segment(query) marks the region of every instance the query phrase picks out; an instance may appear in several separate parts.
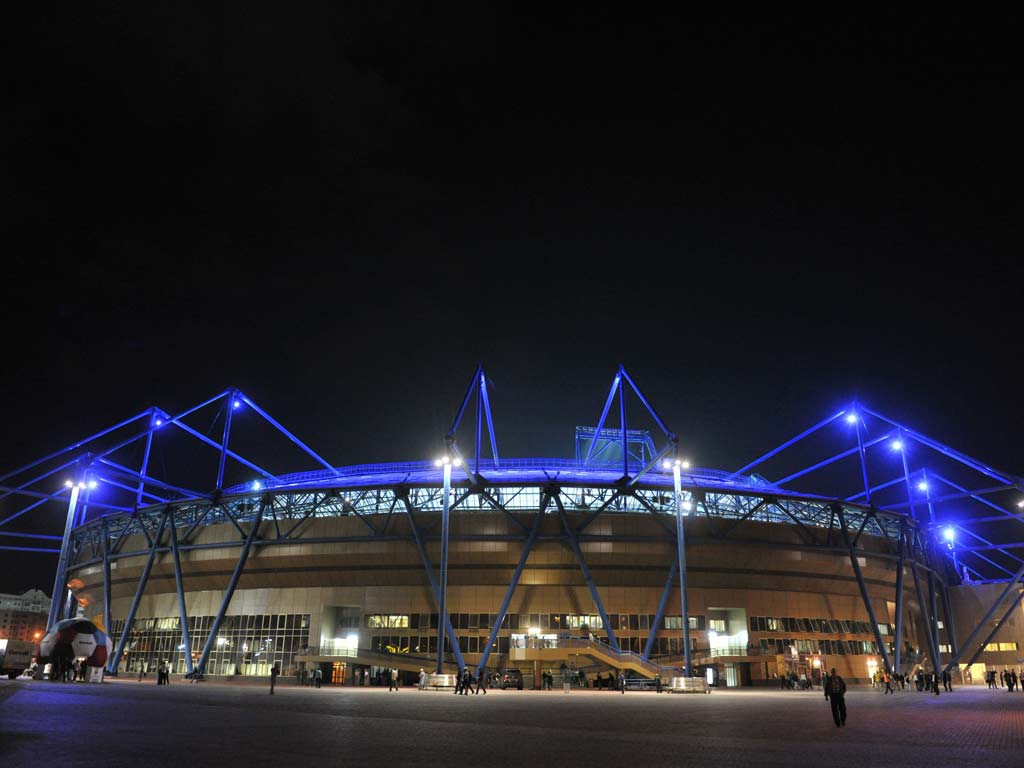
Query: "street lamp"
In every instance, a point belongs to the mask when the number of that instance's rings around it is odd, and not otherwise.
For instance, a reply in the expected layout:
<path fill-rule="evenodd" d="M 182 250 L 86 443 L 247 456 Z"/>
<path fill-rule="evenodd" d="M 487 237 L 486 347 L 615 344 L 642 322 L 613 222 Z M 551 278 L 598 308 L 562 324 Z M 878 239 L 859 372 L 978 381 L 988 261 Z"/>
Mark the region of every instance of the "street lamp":
<path fill-rule="evenodd" d="M 443 670 L 445 632 L 447 612 L 446 601 L 450 504 L 451 470 L 453 465 L 458 466 L 462 461 L 458 458 L 451 459 L 447 455 L 435 461 L 435 466 L 443 467 L 443 497 L 442 520 L 440 576 L 439 580 L 438 615 L 437 666 L 436 670 L 437 674 L 441 674 Z"/>
<path fill-rule="evenodd" d="M 943 535 L 952 554 L 954 566 L 954 571 L 959 571 L 958 566 L 955 545 L 955 528 L 951 525 L 944 528 Z"/>

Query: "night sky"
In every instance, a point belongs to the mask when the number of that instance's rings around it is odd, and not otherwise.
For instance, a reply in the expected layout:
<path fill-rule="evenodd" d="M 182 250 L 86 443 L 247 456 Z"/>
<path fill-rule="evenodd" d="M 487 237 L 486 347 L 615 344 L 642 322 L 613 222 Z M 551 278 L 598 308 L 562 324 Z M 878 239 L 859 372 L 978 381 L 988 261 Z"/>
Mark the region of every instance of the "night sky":
<path fill-rule="evenodd" d="M 616 366 L 624 363 L 698 465 L 734 469 L 856 398 L 1008 471 L 1024 475 L 1020 433 L 1022 175 L 1018 19 L 1001 16 L 695 17 L 621 16 L 611 11 L 505 17 L 487 8 L 441 15 L 430 5 L 336 3 L 315 12 L 292 6 L 187 9 L 106 3 L 27 9 L 7 27 L 14 41 L 5 107 L 5 182 L 0 471 L 9 469 L 155 404 L 173 412 L 236 385 L 337 465 L 434 457 L 477 362 L 486 368 L 502 455 L 572 456 L 574 426 L 596 423 Z M 0 552 L 0 591 L 51 586 L 54 558 Z M 59 533 L 59 515 L 43 515 L 25 530 Z M 277 471 L 314 468 L 289 456 Z"/>

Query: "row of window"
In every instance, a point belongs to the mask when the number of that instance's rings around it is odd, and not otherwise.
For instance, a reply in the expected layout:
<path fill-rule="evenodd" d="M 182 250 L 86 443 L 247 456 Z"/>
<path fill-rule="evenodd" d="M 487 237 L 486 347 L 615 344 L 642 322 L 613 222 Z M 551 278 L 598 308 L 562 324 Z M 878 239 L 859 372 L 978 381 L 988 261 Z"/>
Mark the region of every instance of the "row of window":
<path fill-rule="evenodd" d="M 596 614 L 532 614 L 506 614 L 501 625 L 501 629 L 524 630 L 531 628 L 549 631 L 594 630 L 604 629 L 601 616 Z M 416 614 L 369 614 L 365 616 L 365 627 L 371 629 L 437 629 L 438 613 L 420 613 Z M 649 630 L 655 620 L 655 614 L 608 614 L 611 630 Z M 483 613 L 451 613 L 450 618 L 453 629 L 491 629 L 498 614 Z M 725 620 L 712 620 L 709 625 L 703 616 L 689 616 L 689 629 L 703 630 L 707 627 L 725 632 Z M 662 629 L 682 629 L 682 615 L 663 616 Z"/>
<path fill-rule="evenodd" d="M 799 653 L 822 653 L 826 655 L 854 655 L 873 654 L 877 653 L 875 643 L 868 641 L 829 640 L 800 639 L 760 639 L 760 646 L 763 653 L 772 654 L 770 653 L 790 655 L 794 646 Z"/>
<path fill-rule="evenodd" d="M 386 653 L 419 654 L 437 654 L 437 635 L 421 636 L 378 635 L 370 637 L 370 647 L 375 651 Z M 661 637 L 655 639 L 650 653 L 655 656 L 675 655 L 682 653 L 682 640 L 678 637 Z M 482 636 L 457 636 L 460 650 L 465 654 L 484 653 L 488 639 Z M 642 637 L 617 638 L 621 650 L 641 654 L 646 644 L 646 638 Z M 510 636 L 499 636 L 492 647 L 492 653 L 509 654 Z M 445 641 L 445 652 L 450 652 L 451 646 L 446 636 Z M 696 639 L 691 637 L 691 648 L 696 648 Z"/>
<path fill-rule="evenodd" d="M 784 617 L 769 617 L 753 616 L 749 619 L 751 632 L 790 632 L 842 634 L 874 634 L 870 623 L 856 620 L 815 619 Z M 895 634 L 894 626 L 890 624 L 878 624 L 881 635 Z"/>

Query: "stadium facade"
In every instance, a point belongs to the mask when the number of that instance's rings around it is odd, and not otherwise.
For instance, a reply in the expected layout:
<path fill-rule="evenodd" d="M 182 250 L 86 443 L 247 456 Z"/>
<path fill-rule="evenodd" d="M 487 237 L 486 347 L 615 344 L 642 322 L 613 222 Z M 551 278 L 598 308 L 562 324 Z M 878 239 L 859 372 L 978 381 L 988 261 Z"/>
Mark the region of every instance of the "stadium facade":
<path fill-rule="evenodd" d="M 903 445 L 924 436 L 902 426 L 869 432 L 866 409 L 847 408 L 735 473 L 689 466 L 665 425 L 623 368 L 618 371 L 596 428 L 578 428 L 576 458 L 499 459 L 483 371 L 477 370 L 448 437 L 448 456 L 442 461 L 333 467 L 233 389 L 196 408 L 220 402 L 225 416 L 222 440 L 202 439 L 220 450 L 217 488 L 202 494 L 148 472 L 149 445 L 161 429 L 185 424 L 193 410 L 174 416 L 154 409 L 139 438 L 149 441 L 139 471 L 94 451 L 74 465 L 84 494 L 95 477 L 136 497 L 131 506 L 71 498 L 58 578 L 68 585 L 66 609 L 100 617 L 118 643 L 109 670 L 129 674 L 168 658 L 176 674 L 267 675 L 272 665 L 297 676 L 319 666 L 329 682 L 347 684 L 388 667 L 406 672 L 518 667 L 535 683 L 543 670 L 582 669 L 590 676 L 623 670 L 637 678 L 708 674 L 719 686 L 772 685 L 791 673 L 813 678 L 832 666 L 851 681 L 866 681 L 875 671 L 948 668 L 979 676 L 986 669 L 1017 665 L 1023 630 L 1020 577 L 1011 571 L 1012 544 L 956 548 L 935 508 L 946 498 L 913 499 L 920 486 Z M 242 456 L 230 441 L 232 413 L 241 407 L 261 414 L 321 464 L 317 471 L 274 475 Z M 854 447 L 777 482 L 752 470 L 814 432 L 844 424 L 856 431 Z M 795 479 L 851 456 L 863 472 L 863 491 L 844 495 L 792 490 Z M 904 456 L 896 481 L 870 482 L 867 456 L 880 446 Z M 666 439 L 660 450 L 648 431 L 626 429 L 626 394 L 635 395 Z M 464 457 L 456 438 L 461 420 L 476 403 L 475 451 Z M 247 466 L 259 479 L 222 488 L 228 461 Z M 1007 476 L 1000 493 L 1020 493 L 1020 480 Z M 1011 576 L 979 571 L 983 559 Z M 487 418 L 492 456 L 482 458 Z M 884 497 L 887 487 L 904 492 L 902 501 Z M 605 427 L 616 409 L 620 428 Z"/>

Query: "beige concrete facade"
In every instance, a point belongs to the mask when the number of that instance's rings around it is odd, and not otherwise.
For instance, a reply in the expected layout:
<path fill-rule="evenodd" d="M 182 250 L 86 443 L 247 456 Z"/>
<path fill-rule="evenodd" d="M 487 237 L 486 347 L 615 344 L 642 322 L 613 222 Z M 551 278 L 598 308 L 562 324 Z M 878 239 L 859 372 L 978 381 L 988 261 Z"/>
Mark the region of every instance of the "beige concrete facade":
<path fill-rule="evenodd" d="M 706 618 L 733 612 L 729 634 L 738 633 L 738 618 L 742 616 L 749 652 L 713 658 L 717 665 L 736 664 L 738 679 L 764 685 L 780 669 L 775 651 L 762 653 L 761 641 L 791 640 L 875 642 L 871 632 L 754 631 L 750 617 L 785 617 L 870 622 L 846 551 L 819 528 L 813 546 L 796 526 L 748 521 L 737 526 L 725 540 L 718 538 L 733 521 L 693 516 L 686 521 L 689 614 Z M 411 540 L 311 543 L 303 538 L 365 536 L 368 528 L 351 516 L 310 520 L 303 524 L 300 539 L 286 545 L 257 546 L 249 557 L 227 615 L 310 614 L 309 645 L 321 645 L 335 635 L 334 616 L 339 608 L 357 609 L 360 614 L 428 614 L 437 610 L 418 551 Z M 580 544 L 607 614 L 655 614 L 675 551 L 674 541 L 627 541 L 615 537 L 659 537 L 667 532 L 653 515 L 603 513 L 586 531 L 611 539 Z M 564 542 L 542 540 L 563 532 L 556 514 L 545 521 L 509 607 L 509 614 L 598 614 L 573 552 Z M 451 613 L 497 613 L 521 550 L 519 542 L 459 541 L 451 542 L 447 601 Z M 188 616 L 214 616 L 239 553 L 237 546 L 182 552 Z M 895 624 L 895 562 L 887 542 L 864 534 L 858 546 L 879 556 L 862 558 L 860 563 L 878 623 Z M 170 554 L 158 556 L 138 611 L 137 618 L 179 616 Z M 116 619 L 126 616 L 146 558 L 142 555 L 117 560 L 112 569 L 112 616 Z M 451 534 L 521 534 L 504 514 L 454 514 Z M 102 566 L 92 565 L 71 573 L 87 616 L 103 612 Z M 851 680 L 866 680 L 872 660 L 881 668 L 880 658 L 871 653 L 829 654 L 822 661 Z M 919 610 L 908 570 L 905 586 L 905 631 L 908 644 L 919 649 Z M 190 543 L 204 545 L 241 540 L 232 524 L 201 527 Z M 696 647 L 695 662 L 708 661 L 708 628 L 691 632 Z M 408 519 L 396 514 L 388 525 L 387 535 L 409 537 Z M 620 643 L 647 641 L 648 629 L 615 630 Z M 666 616 L 680 615 L 678 579 L 667 597 Z M 122 551 L 145 551 L 146 541 L 132 536 Z M 428 540 L 428 551 L 435 568 L 440 559 L 438 542 Z M 437 630 L 380 630 L 380 634 L 432 634 Z M 429 537 L 437 520 L 424 514 L 419 522 Z M 656 637 L 681 637 L 681 629 L 661 629 Z M 486 628 L 455 632 L 486 638 Z M 261 536 L 273 536 L 273 523 L 264 521 Z M 361 620 L 360 640 L 375 633 Z M 489 666 L 500 667 L 504 660 L 493 654 Z M 383 529 L 385 515 L 373 518 L 374 525 Z M 479 654 L 466 654 L 467 664 L 479 660 Z M 681 655 L 666 661 L 681 664 Z"/>

